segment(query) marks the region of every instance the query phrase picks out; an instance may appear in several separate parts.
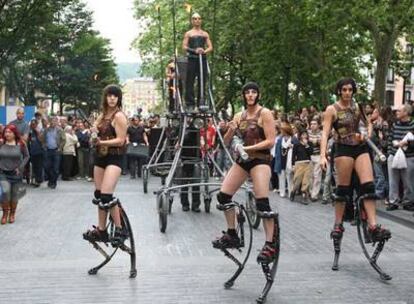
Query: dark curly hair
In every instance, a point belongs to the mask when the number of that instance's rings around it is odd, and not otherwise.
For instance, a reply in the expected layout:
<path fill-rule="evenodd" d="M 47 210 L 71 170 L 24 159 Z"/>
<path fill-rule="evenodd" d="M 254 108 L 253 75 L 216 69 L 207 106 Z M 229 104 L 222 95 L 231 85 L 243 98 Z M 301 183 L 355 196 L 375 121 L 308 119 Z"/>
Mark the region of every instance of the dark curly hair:
<path fill-rule="evenodd" d="M 354 79 L 352 78 L 344 78 L 340 80 L 336 83 L 335 93 L 338 97 L 341 96 L 341 91 L 343 86 L 347 85 L 351 85 L 353 90 L 353 94 L 355 94 L 357 91 L 357 85 Z"/>

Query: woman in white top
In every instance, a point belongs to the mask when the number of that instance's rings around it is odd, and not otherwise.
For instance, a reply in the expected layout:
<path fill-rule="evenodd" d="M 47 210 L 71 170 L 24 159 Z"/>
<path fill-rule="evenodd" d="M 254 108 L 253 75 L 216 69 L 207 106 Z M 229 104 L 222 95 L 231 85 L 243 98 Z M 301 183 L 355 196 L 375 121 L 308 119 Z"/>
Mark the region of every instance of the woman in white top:
<path fill-rule="evenodd" d="M 281 135 L 278 139 L 276 144 L 277 146 L 275 156 L 275 170 L 278 174 L 279 184 L 279 194 L 282 198 L 286 196 L 286 189 L 288 193 L 288 196 L 290 196 L 290 191 L 292 190 L 293 180 L 292 162 L 291 162 L 293 143 L 292 144 L 293 134 L 292 126 L 288 123 L 283 123 L 281 127 Z"/>
<path fill-rule="evenodd" d="M 74 162 L 74 160 L 76 156 L 76 148 L 79 143 L 78 144 L 78 139 L 73 130 L 71 126 L 66 126 L 64 130 L 65 132 L 66 141 L 64 146 L 63 149 L 63 167 L 62 180 L 67 180 L 65 181 L 71 180 Z"/>

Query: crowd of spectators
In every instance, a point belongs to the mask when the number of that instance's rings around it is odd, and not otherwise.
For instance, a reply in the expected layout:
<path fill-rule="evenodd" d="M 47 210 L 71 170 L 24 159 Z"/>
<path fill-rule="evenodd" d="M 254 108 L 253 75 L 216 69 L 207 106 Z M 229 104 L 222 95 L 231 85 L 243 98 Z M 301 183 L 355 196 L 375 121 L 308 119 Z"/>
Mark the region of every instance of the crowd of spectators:
<path fill-rule="evenodd" d="M 270 187 L 282 197 L 289 197 L 292 201 L 299 193 L 302 197 L 301 202 L 305 204 L 318 201 L 326 204 L 330 202 L 335 173 L 333 162 L 325 173 L 319 165 L 320 155 L 319 147 L 322 135 L 323 113 L 312 106 L 294 113 L 284 114 L 274 111 L 276 126 L 276 136 L 275 145 L 272 150 L 272 178 Z M 24 111 L 21 107 L 16 114 L 16 119 L 10 123 L 17 127 L 22 139 L 27 145 L 31 160 L 26 167 L 25 178 L 35 187 L 39 187 L 44 181 L 52 189 L 56 188 L 59 175 L 63 181 L 70 181 L 74 179 L 93 181 L 93 168 L 94 148 L 91 142 L 91 126 L 94 121 L 93 115 L 86 119 L 61 116 L 44 117 L 38 112 L 29 123 L 24 121 Z M 408 103 L 395 109 L 388 106 L 380 108 L 372 104 L 363 105 L 366 115 L 373 125 L 371 139 L 388 159 L 383 163 L 372 151 L 372 158 L 375 178 L 376 194 L 387 203 L 387 210 L 391 211 L 400 208 L 414 212 L 414 123 L 412 106 Z M 222 144 L 218 139 L 220 135 L 224 135 L 227 129 L 227 120 L 221 119 L 216 128 L 210 119 L 205 130 L 201 129 L 200 136 L 206 138 L 206 142 L 201 141 L 203 151 L 212 153 L 219 170 L 211 164 L 211 174 L 218 177 L 230 167 L 230 160 Z M 160 117 L 156 115 L 144 120 L 139 116 L 132 116 L 129 121 L 127 144 L 133 146 L 141 145 L 148 146 L 151 129 L 160 125 Z M 130 154 L 124 156 L 123 175 L 129 174 L 132 179 L 141 177 L 141 169 L 149 158 Z M 400 148 L 405 156 L 405 166 L 396 168 L 393 164 L 394 157 Z M 334 130 L 328 144 L 330 149 L 334 149 Z"/>
<path fill-rule="evenodd" d="M 301 193 L 304 198 L 300 201 L 306 204 L 321 200 L 323 204 L 327 204 L 331 200 L 332 187 L 335 183 L 335 169 L 331 161 L 331 167 L 326 172 L 322 172 L 319 165 L 320 155 L 320 143 L 322 134 L 323 112 L 316 111 L 315 107 L 301 109 L 298 114 L 284 115 L 275 112 L 277 137 L 275 146 L 272 152 L 274 158 L 272 164 L 273 171 L 272 184 L 273 189 L 282 197 L 289 197 L 293 200 L 296 194 Z M 372 122 L 373 128 L 371 139 L 386 157 L 387 161 L 383 162 L 372 150 L 371 157 L 373 162 L 376 191 L 377 196 L 388 205 L 387 210 L 391 211 L 400 208 L 414 212 L 414 125 L 412 105 L 407 103 L 394 109 L 388 106 L 380 108 L 373 104 L 364 104 L 364 111 L 368 120 Z M 394 156 L 400 147 L 407 161 L 403 168 L 396 168 L 393 162 Z M 334 130 L 328 143 L 330 150 L 334 149 L 335 132 Z M 363 133 L 364 126 L 360 126 Z"/>
<path fill-rule="evenodd" d="M 91 138 L 91 128 L 95 119 L 92 114 L 87 120 L 68 116 L 51 116 L 47 118 L 37 111 L 29 123 L 24 120 L 24 108 L 19 108 L 16 113 L 16 119 L 9 123 L 16 126 L 22 140 L 26 145 L 30 155 L 30 159 L 26 166 L 23 176 L 26 181 L 34 187 L 39 187 L 42 183 L 47 182 L 47 186 L 52 189 L 56 188 L 60 176 L 62 181 L 82 180 L 93 181 L 93 167 L 95 151 Z M 127 144 L 132 146 L 141 145 L 149 146 L 148 138 L 151 128 L 159 126 L 159 115 L 154 115 L 145 120 L 136 115 L 129 118 Z M 142 165 L 146 163 L 147 158 L 125 153 L 123 165 L 123 175 L 130 174 L 131 178 L 140 177 Z M 0 125 L 1 135 L 6 126 Z"/>
<path fill-rule="evenodd" d="M 323 204 L 331 203 L 331 196 L 335 182 L 335 170 L 332 157 L 330 166 L 326 172 L 322 171 L 320 165 L 320 145 L 322 134 L 323 112 L 317 110 L 315 106 L 303 108 L 296 113 L 283 114 L 273 110 L 276 123 L 276 134 L 275 145 L 272 150 L 272 177 L 270 187 L 282 197 L 287 197 L 294 201 L 297 194 L 301 194 L 300 202 L 306 204 L 319 201 Z M 377 196 L 384 201 L 389 211 L 401 208 L 414 212 L 414 124 L 412 103 L 408 103 L 392 109 L 391 106 L 379 107 L 374 104 L 365 104 L 363 108 L 368 120 L 372 122 L 373 128 L 371 139 L 386 157 L 386 161 L 382 162 L 378 156 L 371 150 L 371 156 L 373 163 L 376 191 Z M 217 141 L 211 144 L 211 150 L 215 155 L 215 160 L 224 173 L 230 164 L 223 147 Z M 407 165 L 403 168 L 395 168 L 393 161 L 395 155 L 399 148 L 403 151 Z M 227 128 L 226 120 L 220 120 L 217 131 L 224 135 Z M 328 143 L 331 152 L 333 151 L 336 134 L 333 130 Z M 367 132 L 365 126 L 361 125 L 361 132 Z"/>

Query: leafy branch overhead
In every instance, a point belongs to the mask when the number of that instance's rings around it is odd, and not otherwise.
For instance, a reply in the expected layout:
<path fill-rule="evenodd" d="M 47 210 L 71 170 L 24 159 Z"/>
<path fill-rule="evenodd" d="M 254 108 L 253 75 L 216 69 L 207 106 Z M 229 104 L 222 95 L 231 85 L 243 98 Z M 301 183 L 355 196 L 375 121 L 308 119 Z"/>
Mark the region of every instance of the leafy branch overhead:
<path fill-rule="evenodd" d="M 313 103 L 322 106 L 328 104 L 332 96 L 332 89 L 339 78 L 346 76 L 355 77 L 360 84 L 361 89 L 359 98 L 365 98 L 369 93 L 366 88 L 367 76 L 363 69 L 372 70 L 372 65 L 376 66 L 374 98 L 381 103 L 385 103 L 385 84 L 387 68 L 392 62 L 393 54 L 399 52 L 397 39 L 405 35 L 412 36 L 414 20 L 414 6 L 411 0 L 388 1 L 354 0 L 349 1 L 329 0 L 279 0 L 275 1 L 255 0 L 233 0 L 229 1 L 209 0 L 176 1 L 176 44 L 179 55 L 184 55 L 181 49 L 181 42 L 184 32 L 190 27 L 189 20 L 188 4 L 203 17 L 203 28 L 209 32 L 214 44 L 214 53 L 209 59 L 213 66 L 215 95 L 221 106 L 231 103 L 240 104 L 239 91 L 242 84 L 247 80 L 254 80 L 260 83 L 263 88 L 263 100 L 267 106 L 272 107 L 282 104 L 287 69 L 290 73 L 290 108 Z M 158 78 L 162 77 L 159 58 L 161 54 L 164 67 L 174 53 L 172 23 L 172 0 L 157 0 L 151 1 L 135 0 L 135 16 L 149 27 L 136 39 L 135 46 L 141 54 L 144 60 L 143 70 L 145 74 Z M 158 21 L 157 6 L 161 8 L 162 42 L 163 48 L 159 50 Z"/>
<path fill-rule="evenodd" d="M 92 110 L 98 106 L 102 89 L 108 83 L 118 82 L 114 63 L 108 41 L 100 37 L 98 32 L 92 30 L 93 22 L 91 12 L 87 10 L 84 1 L 78 0 L 31 0 L 27 1 L 9 0 L 0 0 L 0 81 L 6 84 L 11 94 L 18 97 L 26 104 L 36 104 L 36 91 L 44 93 L 62 106 L 67 105 L 84 105 L 85 110 Z"/>

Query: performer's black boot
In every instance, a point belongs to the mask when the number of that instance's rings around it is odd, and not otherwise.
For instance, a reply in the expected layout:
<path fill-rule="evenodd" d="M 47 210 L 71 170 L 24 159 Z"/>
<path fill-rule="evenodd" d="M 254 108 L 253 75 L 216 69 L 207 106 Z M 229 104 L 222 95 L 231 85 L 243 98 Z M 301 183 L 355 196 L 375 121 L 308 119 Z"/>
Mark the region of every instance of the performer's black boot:
<path fill-rule="evenodd" d="M 342 224 L 335 224 L 333 230 L 332 230 L 330 235 L 331 239 L 341 239 L 345 230 Z"/>
<path fill-rule="evenodd" d="M 272 262 L 276 258 L 277 250 L 275 247 L 275 244 L 271 242 L 266 242 L 257 257 L 257 262 L 260 263 L 266 263 L 268 264 Z"/>
<path fill-rule="evenodd" d="M 212 242 L 213 247 L 219 249 L 229 249 L 236 248 L 236 249 L 241 247 L 241 242 L 239 237 L 235 231 L 234 232 L 229 229 L 227 232 L 223 232 L 223 236 L 213 241 Z"/>
<path fill-rule="evenodd" d="M 105 243 L 109 241 L 109 237 L 107 232 L 106 230 L 102 231 L 97 227 L 95 225 L 93 230 L 89 230 L 84 233 L 83 236 L 84 239 L 93 242 L 103 242 Z"/>
<path fill-rule="evenodd" d="M 368 228 L 368 233 L 373 243 L 378 242 L 385 241 L 391 238 L 391 234 L 390 230 L 382 228 L 381 225 L 376 225 L 376 226 Z"/>

